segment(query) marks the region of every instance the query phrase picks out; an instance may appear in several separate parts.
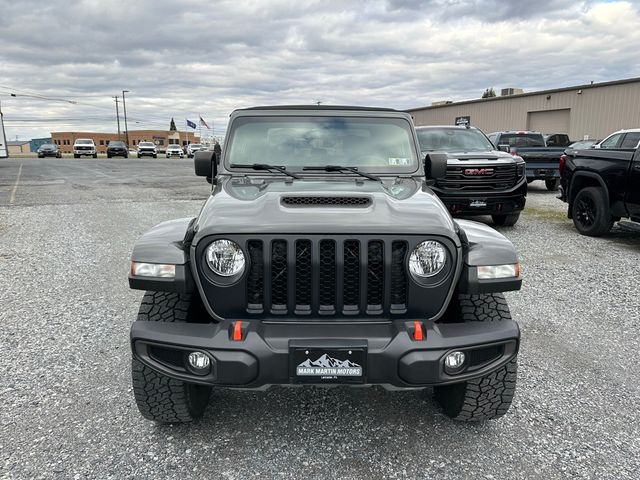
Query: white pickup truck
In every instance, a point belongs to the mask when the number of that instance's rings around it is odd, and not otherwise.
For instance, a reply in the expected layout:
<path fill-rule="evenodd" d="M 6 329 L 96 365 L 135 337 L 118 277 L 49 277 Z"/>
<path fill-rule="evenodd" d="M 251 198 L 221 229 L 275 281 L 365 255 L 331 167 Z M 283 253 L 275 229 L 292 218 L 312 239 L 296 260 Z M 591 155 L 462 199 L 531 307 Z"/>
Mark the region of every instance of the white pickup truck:
<path fill-rule="evenodd" d="M 74 143 L 73 148 L 74 158 L 78 158 L 83 155 L 90 156 L 97 159 L 97 152 L 95 144 L 92 139 L 76 139 Z"/>

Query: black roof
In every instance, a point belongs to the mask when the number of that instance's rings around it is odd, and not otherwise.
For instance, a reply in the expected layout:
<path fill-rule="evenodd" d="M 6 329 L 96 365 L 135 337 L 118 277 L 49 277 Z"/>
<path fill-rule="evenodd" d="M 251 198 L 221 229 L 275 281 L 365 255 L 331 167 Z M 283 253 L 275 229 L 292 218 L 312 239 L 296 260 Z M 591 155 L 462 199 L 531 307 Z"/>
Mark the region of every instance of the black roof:
<path fill-rule="evenodd" d="M 314 104 L 310 105 L 285 105 L 263 106 L 259 106 L 240 109 L 238 110 L 345 110 L 368 111 L 385 111 L 396 112 L 399 111 L 391 108 L 375 107 L 353 106 L 331 105 L 319 105 Z"/>

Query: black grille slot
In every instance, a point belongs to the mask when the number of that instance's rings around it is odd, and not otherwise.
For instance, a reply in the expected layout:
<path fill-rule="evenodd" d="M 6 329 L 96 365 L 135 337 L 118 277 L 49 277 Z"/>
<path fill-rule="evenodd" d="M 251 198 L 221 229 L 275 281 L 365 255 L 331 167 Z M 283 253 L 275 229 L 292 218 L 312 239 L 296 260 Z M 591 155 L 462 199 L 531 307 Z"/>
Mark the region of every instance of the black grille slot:
<path fill-rule="evenodd" d="M 344 242 L 344 251 L 343 258 L 344 262 L 343 283 L 343 314 L 357 314 L 359 310 L 360 298 L 360 243 L 356 240 L 348 240 Z"/>
<path fill-rule="evenodd" d="M 377 314 L 382 313 L 384 278 L 384 245 L 382 241 L 378 240 L 369 241 L 368 247 L 367 278 L 367 314 Z"/>
<path fill-rule="evenodd" d="M 289 207 L 301 207 L 324 206 L 360 207 L 366 207 L 371 204 L 371 200 L 369 197 L 323 196 L 290 196 L 282 198 L 282 204 Z"/>
<path fill-rule="evenodd" d="M 335 314 L 336 285 L 336 243 L 332 240 L 320 240 L 319 269 L 319 313 L 327 315 Z"/>
<path fill-rule="evenodd" d="M 312 271 L 312 245 L 310 240 L 298 240 L 296 243 L 295 284 L 296 299 L 295 314 L 311 314 Z"/>
<path fill-rule="evenodd" d="M 406 305 L 407 279 L 405 263 L 405 258 L 407 250 L 407 246 L 406 242 L 400 241 L 394 241 L 392 244 L 391 281 L 391 304 L 390 308 L 392 313 L 405 313 L 407 308 Z"/>
<path fill-rule="evenodd" d="M 271 313 L 276 314 L 287 314 L 287 296 L 288 283 L 287 260 L 287 242 L 284 240 L 275 240 L 272 244 L 271 269 Z"/>
<path fill-rule="evenodd" d="M 451 165 L 447 167 L 446 179 L 438 181 L 437 186 L 442 189 L 447 190 L 486 191 L 495 191 L 506 190 L 516 185 L 518 178 L 517 167 L 514 163 L 509 165 Z"/>
<path fill-rule="evenodd" d="M 247 312 L 259 314 L 263 312 L 264 294 L 264 271 L 263 248 L 263 242 L 258 240 L 250 240 L 247 245 L 250 265 L 247 277 Z"/>

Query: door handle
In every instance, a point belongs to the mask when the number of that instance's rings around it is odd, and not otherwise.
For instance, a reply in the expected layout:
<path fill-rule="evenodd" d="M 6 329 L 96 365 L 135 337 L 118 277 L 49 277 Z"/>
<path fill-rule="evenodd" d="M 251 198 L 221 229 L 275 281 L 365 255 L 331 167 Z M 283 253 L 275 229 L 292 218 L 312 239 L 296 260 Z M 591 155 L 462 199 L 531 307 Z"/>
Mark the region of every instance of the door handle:
<path fill-rule="evenodd" d="M 635 166 L 634 164 L 634 169 L 639 170 L 640 170 L 640 164 L 636 164 Z"/>

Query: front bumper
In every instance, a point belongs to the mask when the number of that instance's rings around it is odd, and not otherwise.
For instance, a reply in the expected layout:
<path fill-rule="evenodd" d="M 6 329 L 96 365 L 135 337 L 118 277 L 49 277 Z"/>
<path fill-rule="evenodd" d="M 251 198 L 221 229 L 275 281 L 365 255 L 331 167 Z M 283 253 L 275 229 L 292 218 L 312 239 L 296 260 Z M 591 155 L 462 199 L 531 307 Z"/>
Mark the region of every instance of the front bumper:
<path fill-rule="evenodd" d="M 167 323 L 135 321 L 131 329 L 131 343 L 134 356 L 152 369 L 173 378 L 193 383 L 247 389 L 262 389 L 272 385 L 286 385 L 295 383 L 291 354 L 292 348 L 366 348 L 366 363 L 361 384 L 376 384 L 390 388 L 409 389 L 437 385 L 457 383 L 486 375 L 507 363 L 517 354 L 520 335 L 518 324 L 511 320 L 446 324 L 423 321 L 424 340 L 418 341 L 412 339 L 414 321 L 396 321 L 363 324 L 271 323 L 256 321 L 243 321 L 242 341 L 232 341 L 233 322 L 227 321 L 204 324 Z M 212 369 L 206 376 L 192 374 L 186 364 L 186 356 L 193 350 L 205 351 L 211 359 Z M 463 350 L 471 360 L 466 370 L 451 376 L 445 372 L 443 364 L 445 355 L 452 350 Z"/>
<path fill-rule="evenodd" d="M 157 153 L 156 151 L 148 150 L 144 150 L 140 151 L 140 150 L 137 152 L 138 156 L 143 156 L 147 155 L 150 156 L 157 155 Z"/>
<path fill-rule="evenodd" d="M 75 150 L 72 152 L 76 155 L 93 155 L 97 153 L 97 151 L 95 150 Z"/>

